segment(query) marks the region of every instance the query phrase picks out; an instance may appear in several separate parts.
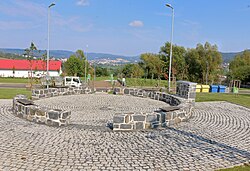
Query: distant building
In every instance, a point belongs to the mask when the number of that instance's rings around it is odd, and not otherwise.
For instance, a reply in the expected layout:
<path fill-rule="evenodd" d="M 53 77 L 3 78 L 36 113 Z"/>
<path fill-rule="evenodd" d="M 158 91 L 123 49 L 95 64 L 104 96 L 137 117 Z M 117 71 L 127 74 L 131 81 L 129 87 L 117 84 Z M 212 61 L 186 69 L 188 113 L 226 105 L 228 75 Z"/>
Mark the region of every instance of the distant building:
<path fill-rule="evenodd" d="M 26 78 L 31 76 L 32 74 L 32 77 L 40 77 L 45 74 L 46 75 L 47 68 L 47 64 L 46 61 L 38 60 L 34 60 L 28 61 L 30 60 L 10 60 L 6 59 L 2 60 L 0 58 L 0 77 L 22 77 Z M 61 68 L 62 62 L 60 61 L 55 61 L 51 60 L 50 62 L 49 60 L 49 75 L 52 76 L 58 76 L 62 73 Z"/>

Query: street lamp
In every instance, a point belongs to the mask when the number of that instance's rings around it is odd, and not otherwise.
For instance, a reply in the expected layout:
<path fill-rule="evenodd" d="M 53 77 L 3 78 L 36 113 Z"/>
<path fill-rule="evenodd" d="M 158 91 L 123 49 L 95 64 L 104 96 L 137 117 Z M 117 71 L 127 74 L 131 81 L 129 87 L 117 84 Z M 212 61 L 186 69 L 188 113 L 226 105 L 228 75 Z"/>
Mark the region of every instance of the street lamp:
<path fill-rule="evenodd" d="M 48 80 L 49 72 L 49 48 L 50 44 L 49 40 L 50 34 L 50 8 L 54 6 L 56 4 L 54 3 L 53 3 L 49 5 L 48 8 L 48 36 L 47 41 L 48 39 L 47 55 L 47 78 Z M 49 86 L 47 82 L 47 90 Z"/>
<path fill-rule="evenodd" d="M 170 44 L 171 42 L 170 49 L 170 56 L 169 71 L 169 79 L 168 86 L 168 90 L 170 93 L 170 89 L 171 77 L 171 72 L 172 58 L 172 52 L 173 40 L 174 26 L 174 9 L 170 4 L 166 4 L 166 6 L 172 9 L 172 26 L 171 33 L 171 37 Z"/>

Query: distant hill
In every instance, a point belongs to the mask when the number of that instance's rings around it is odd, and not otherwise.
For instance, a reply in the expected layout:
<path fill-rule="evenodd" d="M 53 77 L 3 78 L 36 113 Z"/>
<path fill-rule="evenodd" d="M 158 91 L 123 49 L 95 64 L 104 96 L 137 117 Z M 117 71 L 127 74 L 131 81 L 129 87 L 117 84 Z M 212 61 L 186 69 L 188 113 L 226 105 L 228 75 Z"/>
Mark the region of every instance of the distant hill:
<path fill-rule="evenodd" d="M 117 55 L 102 53 L 87 53 L 87 56 L 88 60 L 96 60 L 107 59 L 114 60 L 118 58 L 119 58 L 132 62 L 136 62 L 140 60 L 140 56 L 127 56 Z M 75 53 L 73 51 L 61 50 L 50 50 L 50 55 L 51 57 L 60 58 L 69 58 L 70 56 L 71 55 Z M 223 60 L 223 62 L 229 63 L 236 55 L 243 53 L 244 52 L 232 52 L 234 53 L 229 52 L 223 53 L 225 52 L 221 52 Z M 24 49 L 16 49 L 0 48 L 0 52 L 6 53 L 19 55 L 23 55 L 24 53 Z M 41 50 L 40 52 L 41 53 L 35 52 L 35 56 L 39 57 L 46 52 L 45 50 Z"/>
<path fill-rule="evenodd" d="M 222 58 L 225 63 L 228 63 L 238 54 L 240 53 L 223 53 L 222 51 L 221 56 L 222 54 Z"/>
<path fill-rule="evenodd" d="M 233 60 L 234 57 L 238 55 L 243 53 L 243 51 L 241 52 L 235 52 L 229 53 L 231 52 L 227 53 L 221 53 L 222 55 L 223 61 L 227 63 L 228 63 L 232 60 Z M 249 52 L 250 50 L 250 49 L 248 50 Z"/>
<path fill-rule="evenodd" d="M 131 62 L 135 62 L 139 60 L 139 56 L 127 56 L 117 55 L 102 53 L 87 53 L 87 58 L 90 60 L 104 59 L 108 59 L 113 60 L 119 58 L 130 61 Z M 69 58 L 70 56 L 71 55 L 75 53 L 73 51 L 61 50 L 50 50 L 50 55 L 51 57 L 60 58 Z M 22 55 L 25 53 L 24 49 L 12 49 L 0 48 L 0 52 L 13 54 Z M 45 50 L 41 50 L 39 54 L 37 50 L 35 53 L 36 58 L 37 57 L 41 57 L 46 51 Z"/>

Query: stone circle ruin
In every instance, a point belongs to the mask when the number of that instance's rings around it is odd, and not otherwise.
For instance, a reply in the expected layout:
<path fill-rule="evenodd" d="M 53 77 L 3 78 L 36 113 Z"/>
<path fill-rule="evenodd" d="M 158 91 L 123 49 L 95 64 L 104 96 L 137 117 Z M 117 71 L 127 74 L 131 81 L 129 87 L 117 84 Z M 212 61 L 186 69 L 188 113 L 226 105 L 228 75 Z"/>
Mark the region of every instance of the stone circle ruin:
<path fill-rule="evenodd" d="M 192 115 L 192 111 L 194 107 L 195 103 L 196 91 L 196 83 L 189 82 L 185 81 L 177 81 L 177 91 L 175 95 L 168 94 L 164 92 L 157 91 L 151 90 L 146 90 L 134 88 L 116 88 L 108 90 L 113 92 L 113 94 L 121 95 L 134 96 L 144 98 L 149 98 L 154 100 L 162 101 L 170 105 L 168 105 L 150 113 L 136 113 L 138 112 L 125 113 L 121 112 L 113 115 L 113 122 L 108 125 L 115 131 L 127 131 L 147 129 L 164 128 L 176 124 L 180 122 L 187 121 Z M 51 126 L 66 126 L 70 124 L 71 112 L 66 110 L 45 108 L 34 104 L 33 101 L 29 100 L 25 96 L 21 95 L 17 95 L 13 100 L 13 113 L 17 116 L 28 120 L 34 122 Z M 32 100 L 37 100 L 45 98 L 60 96 L 71 95 L 88 94 L 97 92 L 97 90 L 94 91 L 87 87 L 68 87 L 66 88 L 58 88 L 40 89 L 36 89 L 32 90 Z"/>

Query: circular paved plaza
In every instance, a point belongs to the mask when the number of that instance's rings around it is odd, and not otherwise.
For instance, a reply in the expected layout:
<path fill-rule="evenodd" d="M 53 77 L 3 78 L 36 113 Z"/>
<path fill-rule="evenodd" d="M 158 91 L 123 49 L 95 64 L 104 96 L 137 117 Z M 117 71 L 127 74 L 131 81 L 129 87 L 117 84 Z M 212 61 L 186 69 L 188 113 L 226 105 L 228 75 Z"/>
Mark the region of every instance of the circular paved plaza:
<path fill-rule="evenodd" d="M 53 108 L 58 108 L 72 111 L 71 124 L 70 126 L 58 128 L 34 123 L 18 118 L 11 113 L 12 100 L 0 100 L 0 170 L 32 170 L 36 171 L 41 170 L 172 170 L 213 170 L 228 167 L 250 161 L 250 109 L 224 102 L 196 103 L 192 118 L 187 122 L 176 125 L 170 128 L 159 130 L 152 130 L 132 132 L 114 132 L 105 126 L 108 121 L 112 121 L 112 118 L 115 113 L 126 112 L 150 112 L 156 109 L 168 105 L 163 102 L 128 96 L 97 94 L 85 95 L 66 96 L 58 97 L 36 101 L 36 104 Z"/>

